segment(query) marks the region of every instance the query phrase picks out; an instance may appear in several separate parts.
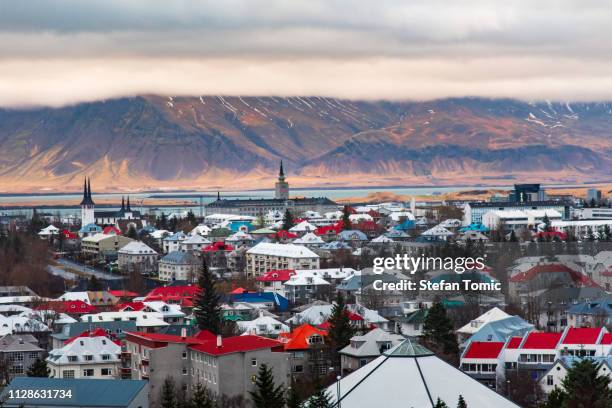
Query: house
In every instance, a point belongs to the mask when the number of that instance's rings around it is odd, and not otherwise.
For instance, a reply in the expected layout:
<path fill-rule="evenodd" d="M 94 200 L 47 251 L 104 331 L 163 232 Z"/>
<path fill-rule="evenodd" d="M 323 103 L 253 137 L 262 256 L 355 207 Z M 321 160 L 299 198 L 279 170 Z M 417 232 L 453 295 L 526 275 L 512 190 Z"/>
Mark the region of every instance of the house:
<path fill-rule="evenodd" d="M 481 329 L 482 326 L 490 322 L 498 320 L 504 319 L 511 316 L 502 310 L 496 307 L 494 307 L 468 323 L 456 331 L 459 337 L 459 343 L 468 338 Z"/>
<path fill-rule="evenodd" d="M 58 236 L 60 232 L 59 228 L 56 227 L 52 225 L 50 225 L 46 227 L 39 231 L 38 236 L 42 239 L 50 239 L 50 237 Z"/>
<path fill-rule="evenodd" d="M 563 333 L 545 332 L 530 332 L 516 346 L 512 337 L 505 352 L 505 369 L 520 369 L 529 370 L 535 378 L 540 378 L 553 364 L 559 356 L 559 350 L 558 346 L 563 336 Z"/>
<path fill-rule="evenodd" d="M 332 294 L 331 289 L 331 284 L 319 276 L 307 274 L 296 274 L 291 276 L 288 281 L 284 282 L 285 296 L 291 302 L 294 304 L 306 304 L 314 300 L 327 300 L 329 301 Z"/>
<path fill-rule="evenodd" d="M 200 291 L 200 288 L 196 285 L 173 285 L 169 286 L 158 287 L 153 289 L 146 295 L 144 301 L 156 301 L 156 300 L 165 302 L 169 304 L 174 304 L 181 305 L 182 308 L 191 308 L 193 305 L 193 301 Z"/>
<path fill-rule="evenodd" d="M 102 329 L 111 340 L 121 340 L 125 337 L 125 333 L 129 331 L 136 331 L 136 322 L 131 320 L 125 321 L 93 321 L 93 318 L 85 322 L 76 322 L 63 326 L 59 332 L 51 334 L 52 342 L 52 349 L 60 348 L 64 346 L 65 342 L 69 339 L 79 335 L 89 330 L 94 330 Z"/>
<path fill-rule="evenodd" d="M 503 377 L 504 364 L 503 353 L 505 342 L 494 342 L 492 341 L 486 342 L 472 341 L 461 355 L 460 362 L 460 368 L 471 377 L 477 380 L 483 384 L 493 389 L 497 388 L 497 378 Z"/>
<path fill-rule="evenodd" d="M 78 291 L 74 292 L 66 292 L 57 299 L 55 300 L 67 302 L 80 301 L 95 307 L 111 307 L 119 302 L 119 299 L 112 295 L 107 291 Z M 77 308 L 80 305 L 76 304 Z"/>
<path fill-rule="evenodd" d="M 365 242 L 368 240 L 367 236 L 362 232 L 358 230 L 343 230 L 338 234 L 337 239 L 341 241 L 348 242 L 353 244 L 357 244 Z"/>
<path fill-rule="evenodd" d="M 607 377 L 612 380 L 612 356 L 594 357 L 561 356 L 554 364 L 539 380 L 539 384 L 545 393 L 550 394 L 555 388 L 562 389 L 563 387 L 563 381 L 565 378 L 569 369 L 576 363 L 581 361 L 584 359 L 588 359 L 599 365 L 598 376 Z"/>
<path fill-rule="evenodd" d="M 49 408 L 98 408 L 102 407 L 109 408 L 149 408 L 148 393 L 148 383 L 144 381 L 108 380 L 92 379 L 66 379 L 31 377 L 21 377 L 13 380 L 2 392 L 1 397 L 4 407 L 13 408 L 26 407 Z M 12 398 L 8 397 L 18 390 L 27 390 L 29 389 L 52 394 L 59 389 L 59 398 L 26 398 Z"/>
<path fill-rule="evenodd" d="M 98 226 L 94 223 L 91 223 L 84 225 L 79 229 L 78 234 L 81 238 L 91 237 L 92 236 L 97 235 L 102 233 L 102 228 Z"/>
<path fill-rule="evenodd" d="M 97 234 L 85 237 L 81 241 L 81 251 L 86 256 L 97 258 L 104 258 L 108 256 L 113 256 L 113 254 L 117 254 L 119 250 L 134 240 L 133 239 L 120 235 L 109 235 L 98 233 Z"/>
<path fill-rule="evenodd" d="M 480 342 L 491 341 L 504 342 L 513 337 L 522 337 L 534 329 L 534 325 L 517 316 L 508 316 L 508 317 L 483 323 L 463 344 L 468 344 L 473 341 L 482 341 Z M 465 337 L 460 335 L 460 340 Z"/>
<path fill-rule="evenodd" d="M 248 246 L 252 245 L 255 240 L 252 235 L 244 231 L 238 231 L 225 239 L 225 242 L 230 244 L 236 247 L 248 245 Z"/>
<path fill-rule="evenodd" d="M 289 229 L 289 231 L 299 236 L 303 236 L 308 233 L 313 233 L 316 229 L 317 227 L 309 222 L 305 220 L 304 220 L 295 225 Z"/>
<path fill-rule="evenodd" d="M 319 268 L 319 256 L 304 246 L 291 244 L 264 243 L 262 242 L 249 249 L 246 254 L 246 275 L 250 277 L 260 276 L 273 269 L 315 269 Z"/>
<path fill-rule="evenodd" d="M 34 336 L 27 334 L 8 334 L 0 337 L 0 360 L 6 363 L 6 373 L 9 379 L 19 376 L 24 376 L 34 362 L 38 359 L 42 359 L 45 352 L 39 345 L 37 340 Z"/>
<path fill-rule="evenodd" d="M 296 274 L 295 270 L 287 269 L 282 270 L 272 270 L 261 276 L 256 277 L 257 285 L 261 291 L 270 291 L 284 295 L 285 294 L 284 283 L 290 279 L 290 277 Z"/>
<path fill-rule="evenodd" d="M 383 404 L 385 408 L 416 407 L 433 407 L 439 398 L 451 407 L 457 406 L 459 395 L 463 396 L 468 408 L 517 408 L 519 407 L 497 393 L 438 358 L 432 352 L 408 339 L 401 343 L 348 376 L 342 377 L 338 382 L 329 386 L 326 390 L 334 406 L 340 400 L 342 407 L 375 407 Z"/>
<path fill-rule="evenodd" d="M 192 282 L 194 281 L 197 269 L 199 263 L 195 257 L 191 252 L 175 251 L 171 251 L 161 258 L 158 263 L 158 268 L 159 280 L 164 282 L 181 281 Z"/>
<path fill-rule="evenodd" d="M 421 233 L 421 236 L 427 239 L 440 240 L 445 241 L 456 234 L 443 227 L 439 225 L 437 225 Z"/>
<path fill-rule="evenodd" d="M 289 302 L 287 298 L 274 292 L 252 292 L 245 291 L 238 293 L 232 293 L 229 297 L 232 302 L 238 302 L 249 303 L 255 305 L 259 305 L 268 309 L 269 310 L 277 310 L 281 312 L 287 311 L 289 306 Z"/>
<path fill-rule="evenodd" d="M 396 346 L 405 340 L 405 336 L 393 333 L 389 333 L 379 328 L 375 328 L 364 335 L 356 336 L 352 337 L 349 345 L 348 345 L 339 352 L 341 356 L 341 372 L 345 375 L 362 367 L 380 356 L 383 352 Z"/>
<path fill-rule="evenodd" d="M 271 316 L 265 316 L 261 310 L 258 318 L 248 321 L 238 321 L 237 324 L 239 330 L 244 334 L 249 334 L 276 338 L 281 332 L 285 332 L 289 331 L 289 327 Z"/>
<path fill-rule="evenodd" d="M 164 321 L 170 324 L 182 324 L 185 317 L 185 313 L 181 311 L 180 305 L 174 304 L 169 304 L 162 301 L 146 301 L 142 302 L 134 302 L 122 305 L 118 305 L 116 309 L 118 311 L 138 311 L 159 313 Z"/>
<path fill-rule="evenodd" d="M 281 333 L 278 339 L 284 343 L 284 348 L 285 352 L 290 353 L 290 359 L 291 373 L 294 378 L 310 378 L 314 375 L 326 374 L 330 367 L 333 365 L 332 358 L 326 346 L 327 331 L 313 326 L 309 324 L 304 324 L 294 328 L 290 333 Z"/>
<path fill-rule="evenodd" d="M 318 236 L 314 232 L 309 232 L 294 240 L 292 244 L 301 245 L 311 249 L 317 248 L 323 245 L 326 242 Z"/>
<path fill-rule="evenodd" d="M 164 317 L 161 313 L 140 311 L 122 311 L 118 312 L 105 312 L 81 316 L 81 322 L 99 322 L 122 321 L 135 321 L 137 330 L 147 332 L 155 332 L 164 327 L 170 325 L 162 319 Z"/>
<path fill-rule="evenodd" d="M 191 337 L 156 334 L 135 332 L 127 334 L 125 343 L 131 379 L 148 379 L 150 386 L 150 398 L 157 399 L 163 382 L 168 376 L 172 377 L 179 387 L 185 386 L 188 396 L 196 384 L 202 384 L 214 394 L 231 397 L 248 395 L 254 386 L 252 379 L 261 364 L 265 363 L 272 369 L 276 384 L 285 385 L 289 382 L 289 366 L 287 356 L 283 349 L 283 344 L 275 340 L 252 335 L 237 336 L 225 338 L 216 337 L 209 332 L 200 332 Z"/>
<path fill-rule="evenodd" d="M 89 297 L 87 303 L 81 299 L 73 300 L 63 300 L 46 302 L 36 306 L 33 310 L 40 311 L 52 311 L 58 314 L 64 313 L 70 316 L 77 316 L 85 314 L 94 313 L 97 311 L 96 307 L 90 304 Z M 58 316 L 50 316 L 52 319 Z"/>
<path fill-rule="evenodd" d="M 567 317 L 568 325 L 581 327 L 580 326 L 592 327 L 612 324 L 612 295 L 607 295 L 591 300 L 586 300 L 571 306 L 567 309 Z"/>
<path fill-rule="evenodd" d="M 106 336 L 96 336 L 92 337 L 86 336 L 69 339 L 64 347 L 51 350 L 46 360 L 50 373 L 50 378 L 90 378 L 107 379 L 118 378 L 120 374 L 119 370 L 121 361 L 121 347 Z"/>
<path fill-rule="evenodd" d="M 211 244 L 212 242 L 201 235 L 192 233 L 189 237 L 179 243 L 179 251 L 201 251 L 205 247 Z"/>
<path fill-rule="evenodd" d="M 118 262 L 119 270 L 124 274 L 128 274 L 133 271 L 143 274 L 150 274 L 157 271 L 157 264 L 158 256 L 157 252 L 142 242 L 138 241 L 133 241 L 118 250 Z"/>
<path fill-rule="evenodd" d="M 173 234 L 162 239 L 162 247 L 164 253 L 169 253 L 175 251 L 179 251 L 181 242 L 185 241 L 189 237 L 184 233 L 179 231 Z"/>

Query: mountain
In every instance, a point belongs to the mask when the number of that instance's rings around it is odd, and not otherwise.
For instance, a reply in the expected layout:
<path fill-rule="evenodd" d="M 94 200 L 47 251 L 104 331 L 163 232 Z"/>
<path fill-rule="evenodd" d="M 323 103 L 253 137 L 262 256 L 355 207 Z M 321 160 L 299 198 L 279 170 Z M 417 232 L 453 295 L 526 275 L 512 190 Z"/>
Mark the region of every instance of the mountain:
<path fill-rule="evenodd" d="M 98 190 L 170 188 L 223 188 L 271 187 L 280 159 L 284 160 L 292 185 L 368 185 L 482 183 L 505 184 L 514 180 L 558 182 L 579 182 L 610 179 L 612 172 L 612 103 L 528 103 L 514 100 L 462 98 L 420 102 L 354 101 L 315 97 L 179 97 L 141 96 L 62 107 L 24 110 L 0 109 L 0 191 L 62 190 L 79 188 L 84 174 L 92 177 Z"/>

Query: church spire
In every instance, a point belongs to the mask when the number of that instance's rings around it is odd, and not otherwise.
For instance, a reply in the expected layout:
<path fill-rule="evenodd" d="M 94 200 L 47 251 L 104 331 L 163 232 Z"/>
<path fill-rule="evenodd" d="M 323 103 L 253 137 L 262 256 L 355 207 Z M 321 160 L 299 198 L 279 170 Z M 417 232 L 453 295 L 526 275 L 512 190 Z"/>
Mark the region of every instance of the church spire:
<path fill-rule="evenodd" d="M 284 173 L 283 162 L 281 159 L 280 164 L 279 178 L 284 178 Z"/>
<path fill-rule="evenodd" d="M 128 194 L 127 199 L 127 206 L 126 210 L 129 212 L 131 212 L 130 200 L 130 196 Z"/>
<path fill-rule="evenodd" d="M 221 200 L 220 195 L 220 191 L 218 191 L 217 194 L 217 201 L 220 201 Z"/>
<path fill-rule="evenodd" d="M 121 209 L 121 211 L 125 211 L 125 198 L 126 197 L 122 196 Z"/>
<path fill-rule="evenodd" d="M 80 204 L 82 206 L 93 206 L 94 204 L 91 193 L 91 186 L 90 179 L 86 177 L 84 181 L 83 199 L 82 200 Z"/>

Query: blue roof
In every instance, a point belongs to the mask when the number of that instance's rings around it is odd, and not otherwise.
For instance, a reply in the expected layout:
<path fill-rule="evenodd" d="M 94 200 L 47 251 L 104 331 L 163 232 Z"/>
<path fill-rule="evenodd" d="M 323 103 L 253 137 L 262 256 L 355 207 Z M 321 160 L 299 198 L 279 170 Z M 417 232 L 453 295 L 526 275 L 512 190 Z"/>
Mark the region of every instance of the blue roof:
<path fill-rule="evenodd" d="M 93 223 L 89 223 L 84 226 L 83 225 L 79 231 L 79 232 L 83 233 L 84 232 L 101 232 L 102 230 L 102 228 Z"/>
<path fill-rule="evenodd" d="M 191 262 L 192 257 L 191 253 L 182 251 L 171 251 L 161 259 L 165 263 L 182 264 L 186 264 Z"/>
<path fill-rule="evenodd" d="M 179 231 L 163 239 L 165 241 L 179 241 L 187 239 L 187 235 L 184 233 Z"/>
<path fill-rule="evenodd" d="M 412 220 L 405 220 L 404 222 L 399 224 L 394 227 L 395 230 L 402 231 L 413 229 L 415 228 L 415 222 Z"/>
<path fill-rule="evenodd" d="M 6 398 L 9 390 L 70 390 L 73 397 L 63 399 L 59 398 L 31 399 L 7 399 L 4 406 L 8 407 L 27 406 L 90 407 L 127 407 L 147 385 L 147 381 L 139 380 L 84 379 L 62 379 L 31 377 L 16 377 L 2 392 L 2 401 Z"/>
<path fill-rule="evenodd" d="M 328 243 L 321 246 L 320 249 L 329 250 L 347 249 L 351 249 L 350 245 L 345 242 L 338 241 L 335 241 Z"/>
<path fill-rule="evenodd" d="M 341 233 L 337 235 L 340 240 L 352 240 L 367 241 L 367 237 L 362 231 L 356 230 L 346 230 L 339 232 Z"/>
<path fill-rule="evenodd" d="M 522 336 L 533 329 L 535 327 L 530 323 L 518 316 L 511 316 L 506 318 L 486 323 L 475 333 L 468 339 L 467 343 L 475 341 L 485 342 L 489 341 L 504 342 L 514 336 Z"/>
<path fill-rule="evenodd" d="M 280 311 L 284 311 L 288 310 L 289 304 L 288 299 L 274 292 L 246 292 L 248 293 L 236 294 L 232 294 L 231 297 L 232 301 L 236 302 L 255 303 L 262 303 L 273 302 Z"/>
<path fill-rule="evenodd" d="M 608 295 L 603 297 L 596 299 L 592 301 L 579 303 L 572 306 L 568 309 L 568 313 L 576 314 L 597 315 L 612 316 L 612 295 Z"/>
<path fill-rule="evenodd" d="M 571 368 L 574 364 L 579 362 L 585 359 L 591 360 L 597 364 L 606 363 L 610 367 L 612 367 L 612 355 L 606 356 L 589 356 L 585 357 L 571 356 L 561 356 L 559 359 L 562 364 L 568 368 Z"/>
<path fill-rule="evenodd" d="M 490 230 L 482 224 L 480 223 L 473 223 L 467 226 L 466 226 L 459 229 L 460 232 L 474 231 L 483 232 L 487 232 Z"/>
<path fill-rule="evenodd" d="M 234 220 L 236 221 L 231 221 L 228 226 L 231 231 L 235 232 L 239 231 L 242 227 L 246 227 L 248 231 L 251 231 L 254 227 L 251 221 L 243 220 Z"/>

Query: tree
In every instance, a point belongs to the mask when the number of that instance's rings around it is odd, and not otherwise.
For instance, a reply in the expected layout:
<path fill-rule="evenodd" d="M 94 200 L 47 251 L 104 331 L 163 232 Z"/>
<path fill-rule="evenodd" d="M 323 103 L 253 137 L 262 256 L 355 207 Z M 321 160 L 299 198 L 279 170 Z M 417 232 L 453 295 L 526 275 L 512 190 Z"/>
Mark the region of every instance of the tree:
<path fill-rule="evenodd" d="M 462 395 L 459 395 L 459 399 L 458 401 L 457 408 L 467 408 L 467 405 Z"/>
<path fill-rule="evenodd" d="M 344 230 L 348 230 L 352 229 L 352 227 L 350 219 L 351 212 L 350 211 L 350 207 L 346 204 L 343 208 L 342 223 L 342 229 Z"/>
<path fill-rule="evenodd" d="M 331 408 L 335 405 L 331 403 L 331 399 L 324 386 L 323 385 L 319 376 L 315 377 L 315 391 L 308 401 L 307 408 Z"/>
<path fill-rule="evenodd" d="M 94 275 L 92 275 L 88 281 L 87 286 L 87 290 L 95 292 L 96 291 L 100 291 L 103 289 L 102 284 L 98 278 Z"/>
<path fill-rule="evenodd" d="M 138 234 L 136 228 L 133 226 L 135 225 L 130 225 L 126 234 L 126 237 L 136 240 L 138 240 Z"/>
<path fill-rule="evenodd" d="M 346 306 L 344 298 L 341 293 L 338 293 L 333 307 L 329 319 L 330 324 L 328 337 L 331 341 L 331 345 L 336 353 L 350 343 L 350 341 L 354 334 L 354 330 L 351 324 L 349 316 L 346 310 Z M 339 361 L 337 361 L 337 365 L 339 365 Z"/>
<path fill-rule="evenodd" d="M 438 398 L 435 405 L 434 404 L 434 408 L 448 408 L 448 405 L 443 401 L 439 398 Z"/>
<path fill-rule="evenodd" d="M 44 359 L 37 358 L 28 370 L 26 375 L 29 377 L 48 377 L 50 372 Z"/>
<path fill-rule="evenodd" d="M 423 337 L 426 342 L 446 354 L 457 356 L 459 350 L 457 340 L 455 336 L 451 320 L 448 317 L 445 309 L 441 302 L 436 302 L 428 311 L 423 327 Z"/>
<path fill-rule="evenodd" d="M 303 405 L 299 394 L 294 383 L 288 390 L 286 400 L 286 404 L 287 408 L 303 408 Z"/>
<path fill-rule="evenodd" d="M 541 405 L 541 408 L 559 408 L 563 406 L 563 402 L 565 397 L 565 392 L 557 387 L 555 387 L 548 396 L 547 401 Z"/>
<path fill-rule="evenodd" d="M 160 393 L 160 404 L 161 408 L 177 408 L 177 402 L 175 386 L 174 382 L 169 375 L 164 381 Z"/>
<path fill-rule="evenodd" d="M 221 334 L 222 324 L 222 312 L 220 304 L 221 297 L 216 288 L 216 280 L 213 275 L 209 270 L 205 258 L 203 258 L 200 273 L 198 279 L 198 285 L 201 289 L 197 295 L 194 303 L 194 312 L 198 326 L 202 330 L 207 330 L 215 334 Z"/>
<path fill-rule="evenodd" d="M 293 216 L 289 210 L 290 209 L 286 209 L 284 216 L 282 229 L 287 231 L 295 225 L 294 219 Z"/>
<path fill-rule="evenodd" d="M 216 402 L 211 392 L 205 387 L 201 384 L 197 383 L 194 387 L 192 397 L 188 404 L 189 408 L 216 408 L 217 406 Z"/>
<path fill-rule="evenodd" d="M 576 363 L 568 370 L 566 375 L 562 382 L 564 393 L 563 398 L 563 408 L 608 408 L 612 407 L 612 392 L 609 388 L 610 378 L 603 375 L 598 375 L 600 365 L 589 359 L 584 359 Z"/>
<path fill-rule="evenodd" d="M 255 408 L 285 408 L 285 402 L 284 391 L 282 385 L 276 386 L 272 370 L 264 363 L 259 366 L 259 368 L 255 383 L 255 390 L 249 392 L 253 401 Z"/>

